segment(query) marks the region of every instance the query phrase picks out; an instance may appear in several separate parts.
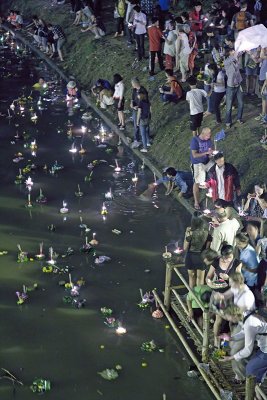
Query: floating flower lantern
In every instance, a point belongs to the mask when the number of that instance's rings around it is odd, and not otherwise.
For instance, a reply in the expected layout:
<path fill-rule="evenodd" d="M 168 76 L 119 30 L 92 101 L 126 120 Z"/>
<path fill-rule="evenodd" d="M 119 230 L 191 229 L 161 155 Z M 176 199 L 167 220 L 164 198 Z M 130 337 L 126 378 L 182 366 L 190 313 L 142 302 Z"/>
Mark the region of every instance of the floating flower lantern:
<path fill-rule="evenodd" d="M 13 101 L 10 106 L 10 108 L 13 112 L 15 108 L 15 105 Z"/>
<path fill-rule="evenodd" d="M 93 233 L 93 237 L 91 241 L 89 243 L 93 246 L 99 245 L 98 244 L 99 242 L 95 239 L 96 235 L 96 233 Z"/>
<path fill-rule="evenodd" d="M 43 242 L 41 242 L 39 246 L 39 255 L 38 253 L 35 257 L 39 260 L 41 260 L 45 258 L 45 255 L 43 253 Z"/>
<path fill-rule="evenodd" d="M 115 165 L 116 163 L 115 172 L 119 173 L 121 170 L 121 169 L 118 164 L 118 162 L 115 158 Z"/>
<path fill-rule="evenodd" d="M 36 122 L 38 118 L 37 114 L 36 113 L 32 113 L 34 114 L 31 116 L 31 121 Z"/>
<path fill-rule="evenodd" d="M 78 197 L 82 197 L 84 193 L 82 191 L 81 193 L 80 186 L 78 183 L 77 188 L 78 186 L 78 191 L 75 192 L 75 196 Z"/>
<path fill-rule="evenodd" d="M 103 203 L 101 211 L 101 215 L 106 216 L 108 213 L 108 211 L 106 207 L 105 203 Z"/>
<path fill-rule="evenodd" d="M 25 182 L 25 184 L 28 190 L 32 190 L 31 189 L 33 185 L 33 182 L 31 178 L 32 177 L 28 177 Z"/>
<path fill-rule="evenodd" d="M 80 250 L 80 251 L 84 253 L 88 253 L 90 252 L 92 248 L 91 244 L 88 243 L 88 237 L 84 238 L 86 239 L 85 243 Z"/>
<path fill-rule="evenodd" d="M 28 199 L 26 204 L 25 207 L 30 208 L 34 207 L 33 206 L 31 202 L 31 195 L 29 192 L 28 197 Z"/>
<path fill-rule="evenodd" d="M 77 152 L 77 147 L 76 149 L 74 142 L 71 147 L 71 149 L 69 149 L 69 152 L 73 153 L 73 154 Z"/>
<path fill-rule="evenodd" d="M 69 212 L 67 211 L 69 211 L 67 207 L 67 204 L 64 200 L 63 202 L 63 206 L 60 210 L 61 215 L 62 214 L 65 214 Z"/>
<path fill-rule="evenodd" d="M 80 147 L 79 154 L 85 154 L 86 152 L 86 151 L 83 147 L 81 143 Z"/>
<path fill-rule="evenodd" d="M 82 133 L 86 133 L 87 131 L 87 127 L 83 125 L 81 128 Z"/>
<path fill-rule="evenodd" d="M 162 255 L 164 259 L 170 259 L 172 256 L 171 252 L 168 252 L 167 246 L 165 246 L 165 251 Z"/>
<path fill-rule="evenodd" d="M 133 178 L 132 176 L 132 181 L 135 185 L 138 181 L 138 178 L 136 173 L 135 173 Z"/>
<path fill-rule="evenodd" d="M 123 335 L 127 333 L 126 327 L 125 329 L 119 322 L 119 325 L 117 329 L 116 328 L 116 333 L 119 335 Z"/>
<path fill-rule="evenodd" d="M 45 204 L 47 203 L 47 199 L 43 194 L 42 190 L 40 187 L 39 195 L 36 199 L 36 202 L 40 204 Z"/>
<path fill-rule="evenodd" d="M 159 309 L 156 310 L 152 312 L 152 317 L 156 319 L 159 319 L 163 317 L 164 316 L 163 312 Z"/>
<path fill-rule="evenodd" d="M 49 250 L 49 258 L 50 258 L 48 262 L 47 263 L 51 265 L 55 265 L 56 263 L 56 261 L 54 259 L 54 252 L 52 247 L 50 247 Z"/>
<path fill-rule="evenodd" d="M 105 199 L 109 200 L 113 200 L 114 196 L 113 198 L 113 194 L 111 188 L 110 188 L 108 192 L 105 193 Z"/>
<path fill-rule="evenodd" d="M 37 150 L 37 147 L 36 140 L 35 140 L 31 142 L 30 145 L 30 149 L 33 150 Z"/>

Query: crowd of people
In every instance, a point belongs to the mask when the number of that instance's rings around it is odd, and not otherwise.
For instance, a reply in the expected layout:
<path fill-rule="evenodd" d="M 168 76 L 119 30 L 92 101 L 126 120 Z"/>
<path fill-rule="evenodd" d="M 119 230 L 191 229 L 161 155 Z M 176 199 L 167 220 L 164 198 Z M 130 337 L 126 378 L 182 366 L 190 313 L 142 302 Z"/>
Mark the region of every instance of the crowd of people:
<path fill-rule="evenodd" d="M 237 102 L 237 124 L 243 124 L 244 96 L 255 96 L 257 90 L 262 99 L 262 107 L 256 119 L 264 126 L 267 122 L 267 47 L 259 46 L 239 53 L 235 53 L 235 43 L 240 33 L 249 27 L 267 23 L 266 6 L 261 0 L 242 2 L 237 0 L 219 3 L 214 1 L 207 12 L 203 12 L 201 3 L 196 2 L 192 9 L 176 14 L 170 13 L 170 0 L 159 0 L 159 4 L 155 6 L 152 0 L 118 0 L 114 6 L 115 30 L 113 34 L 115 38 L 126 37 L 128 47 L 135 47 L 137 54 L 136 63 L 146 60 L 146 36 L 148 40 L 149 62 L 149 79 L 155 79 L 157 67 L 166 74 L 166 84 L 159 86 L 159 95 L 163 104 L 176 104 L 184 99 L 188 102 L 192 135 L 190 146 L 190 162 L 193 172 L 176 170 L 172 167 L 165 168 L 163 178 L 150 185 L 154 187 L 164 182 L 168 184 L 167 195 L 178 187 L 180 197 L 193 195 L 195 212 L 190 225 L 186 230 L 184 240 L 185 266 L 188 272 L 189 286 L 202 303 L 208 305 L 212 297 L 219 310 L 224 305 L 225 311 L 216 313 L 213 326 L 215 347 L 219 347 L 223 332 L 231 335 L 230 354 L 223 361 L 231 360 L 236 383 L 243 382 L 246 376 L 252 374 L 261 383 L 267 370 L 267 322 L 256 313 L 256 307 L 265 307 L 267 292 L 267 234 L 266 230 L 267 208 L 267 192 L 265 183 L 255 182 L 253 193 L 242 196 L 239 174 L 237 168 L 225 160 L 225 155 L 214 147 L 211 129 L 207 127 L 201 128 L 203 118 L 214 113 L 217 124 L 222 124 L 222 102 L 226 104 L 225 127 L 231 129 L 233 104 Z M 148 90 L 141 84 L 139 77 L 133 76 L 131 80 L 131 100 L 130 105 L 134 130 L 132 147 L 146 153 L 151 145 L 150 122 L 152 116 Z M 125 82 L 120 73 L 115 73 L 111 83 L 104 76 L 98 79 L 91 90 L 101 108 L 116 106 L 119 129 L 125 130 Z M 25 27 L 31 31 L 35 41 L 41 50 L 53 57 L 57 55 L 62 62 L 66 36 L 61 26 L 49 24 L 37 16 L 32 16 L 32 22 Z M 103 24 L 100 1 L 71 0 L 71 13 L 75 14 L 74 25 L 80 25 L 82 32 L 90 31 L 98 40 L 107 34 Z M 187 303 L 190 316 L 202 327 L 202 311 L 189 292 Z M 10 11 L 7 20 L 17 29 L 23 28 L 23 19 L 18 11 Z M 260 348 L 259 352 L 250 359 L 256 339 Z M 205 208 L 201 203 L 201 191 L 205 192 Z M 267 144 L 266 134 L 261 138 L 261 143 Z M 69 85 L 67 93 L 75 89 Z M 60 5 L 65 1 L 57 1 L 53 3 Z M 185 83 L 190 89 L 185 93 Z"/>

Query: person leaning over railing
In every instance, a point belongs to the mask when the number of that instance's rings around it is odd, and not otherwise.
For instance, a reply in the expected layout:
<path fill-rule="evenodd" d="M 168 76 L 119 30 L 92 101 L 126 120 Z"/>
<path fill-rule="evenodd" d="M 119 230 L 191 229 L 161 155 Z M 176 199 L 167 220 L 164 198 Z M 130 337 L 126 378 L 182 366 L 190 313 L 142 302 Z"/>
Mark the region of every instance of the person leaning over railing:
<path fill-rule="evenodd" d="M 233 323 L 242 323 L 242 328 L 240 332 L 231 336 L 231 341 L 235 341 L 240 339 L 244 339 L 244 347 L 230 356 L 225 356 L 221 361 L 223 362 L 231 360 L 240 361 L 248 358 L 253 352 L 255 341 L 259 349 L 247 363 L 245 373 L 246 377 L 255 375 L 257 383 L 261 383 L 267 371 L 267 322 L 263 317 L 258 315 L 255 310 L 243 317 L 242 309 L 238 308 L 233 308 L 230 310 L 225 309 L 224 318 Z"/>

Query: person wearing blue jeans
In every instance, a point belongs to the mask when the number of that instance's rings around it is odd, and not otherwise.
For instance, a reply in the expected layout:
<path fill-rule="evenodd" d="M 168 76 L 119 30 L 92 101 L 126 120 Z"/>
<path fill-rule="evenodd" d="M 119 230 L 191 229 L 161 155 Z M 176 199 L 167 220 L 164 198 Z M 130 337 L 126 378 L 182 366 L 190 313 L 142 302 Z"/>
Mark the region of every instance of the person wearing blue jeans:
<path fill-rule="evenodd" d="M 160 184 L 165 182 L 169 182 L 170 183 L 166 193 L 166 196 L 170 194 L 174 188 L 174 186 L 178 187 L 180 190 L 179 196 L 181 197 L 186 194 L 192 192 L 193 182 L 193 177 L 191 172 L 187 171 L 178 171 L 174 168 L 173 167 L 169 167 L 165 169 L 164 170 L 164 175 L 153 184 L 157 186 Z"/>
<path fill-rule="evenodd" d="M 236 57 L 234 49 L 228 48 L 226 51 L 225 56 L 224 65 L 227 78 L 226 99 L 226 115 L 225 120 L 227 128 L 231 127 L 232 121 L 232 108 L 234 100 L 237 99 L 238 107 L 237 121 L 241 124 L 243 123 L 242 119 L 244 103 L 243 102 L 243 91 L 241 86 L 242 78 L 239 68 L 239 62 L 237 57 Z"/>
<path fill-rule="evenodd" d="M 226 118 L 225 122 L 227 127 L 230 127 L 232 123 L 232 107 L 235 99 L 237 99 L 238 106 L 237 121 L 241 124 L 243 123 L 242 118 L 244 105 L 243 98 L 243 92 L 240 86 L 240 85 L 236 87 L 233 87 L 227 86 L 226 93 Z"/>
<path fill-rule="evenodd" d="M 145 153 L 149 150 L 147 148 L 151 146 L 150 144 L 149 133 L 149 125 L 151 114 L 150 103 L 148 99 L 148 96 L 147 92 L 144 88 L 140 88 L 137 98 L 138 98 L 137 124 L 138 127 L 139 125 L 141 135 L 142 143 L 143 148 L 139 151 Z"/>
<path fill-rule="evenodd" d="M 138 148 L 140 145 L 140 131 L 139 127 L 137 123 L 138 105 L 139 101 L 138 99 L 138 95 L 140 90 L 146 92 L 148 97 L 148 95 L 147 90 L 142 86 L 141 85 L 139 79 L 135 77 L 131 79 L 132 89 L 132 96 L 131 103 L 132 113 L 132 117 L 134 128 L 134 140 L 132 144 L 132 148 Z"/>

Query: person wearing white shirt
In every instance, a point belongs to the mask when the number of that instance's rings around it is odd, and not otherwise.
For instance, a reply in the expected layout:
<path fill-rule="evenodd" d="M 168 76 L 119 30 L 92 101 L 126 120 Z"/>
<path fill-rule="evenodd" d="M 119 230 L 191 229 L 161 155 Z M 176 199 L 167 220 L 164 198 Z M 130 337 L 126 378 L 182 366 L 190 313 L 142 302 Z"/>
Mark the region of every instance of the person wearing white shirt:
<path fill-rule="evenodd" d="M 181 25 L 183 26 L 178 26 L 178 34 L 176 42 L 176 70 L 180 69 L 182 76 L 181 82 L 185 82 L 186 80 L 186 75 L 189 68 L 188 67 L 188 59 L 191 52 L 191 51 L 187 34 L 191 31 L 189 25 Z"/>
<path fill-rule="evenodd" d="M 187 80 L 187 84 L 188 83 L 190 87 L 190 92 L 189 90 L 186 94 L 186 100 L 188 101 L 190 110 L 190 128 L 192 132 L 193 136 L 195 136 L 199 134 L 199 128 L 201 127 L 203 116 L 204 109 L 203 104 L 203 100 L 207 97 L 207 93 L 202 89 L 198 89 L 196 86 L 197 84 L 197 80 L 194 76 L 190 76 Z"/>
<path fill-rule="evenodd" d="M 177 36 L 175 32 L 175 24 L 173 21 L 169 21 L 168 26 L 168 31 L 167 36 L 164 35 L 165 40 L 164 45 L 163 52 L 165 55 L 165 69 L 169 69 L 173 70 L 174 63 L 174 59 L 176 55 L 176 42 Z"/>
<path fill-rule="evenodd" d="M 145 56 L 144 42 L 144 38 L 146 33 L 146 28 L 147 20 L 146 16 L 142 11 L 141 13 L 141 9 L 138 5 L 134 7 L 133 25 L 135 32 L 135 36 L 137 44 L 138 57 L 138 61 L 141 61 Z"/>
<path fill-rule="evenodd" d="M 231 275 L 229 279 L 229 283 L 230 289 L 223 293 L 216 293 L 215 297 L 220 300 L 225 300 L 227 301 L 232 300 L 233 304 L 241 309 L 244 317 L 256 309 L 255 300 L 254 294 L 252 292 L 244 282 L 244 278 L 242 274 L 237 272 Z M 232 368 L 235 374 L 235 382 L 238 383 L 242 382 L 245 378 L 246 363 L 245 360 L 238 360 L 232 359 L 231 362 Z M 244 348 L 244 338 L 240 338 L 239 340 L 231 341 L 230 344 L 230 354 L 231 356 L 235 354 L 240 350 Z M 241 324 L 230 324 L 231 336 L 238 334 L 242 328 Z"/>
<path fill-rule="evenodd" d="M 210 248 L 215 251 L 219 252 L 223 244 L 227 243 L 232 246 L 235 246 L 235 237 L 240 227 L 239 222 L 235 218 L 231 219 L 231 220 L 227 218 L 227 214 L 223 208 L 218 210 L 216 213 L 216 218 L 219 223 L 219 226 L 215 227 L 213 233 L 212 238 L 213 236 L 212 242 Z"/>
<path fill-rule="evenodd" d="M 255 355 L 250 359 L 246 366 L 245 376 L 252 376 L 256 377 L 256 382 L 261 383 L 263 378 L 267 371 L 267 321 L 254 311 L 248 314 L 243 318 L 243 313 L 241 309 L 239 309 L 239 314 L 237 309 L 230 313 L 226 312 L 224 318 L 232 322 L 240 322 L 243 320 L 243 325 L 241 331 L 230 338 L 233 341 L 244 339 L 244 347 L 234 354 L 223 358 L 222 361 L 234 360 L 239 361 L 248 358 L 253 352 L 255 341 L 259 349 Z"/>
<path fill-rule="evenodd" d="M 117 109 L 119 122 L 119 129 L 124 131 L 125 127 L 124 104 L 124 95 L 125 87 L 123 81 L 123 79 L 120 74 L 114 74 L 114 86 L 115 84 L 113 98 L 115 101 Z"/>

